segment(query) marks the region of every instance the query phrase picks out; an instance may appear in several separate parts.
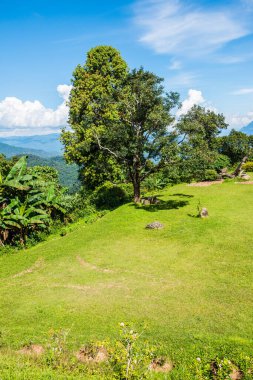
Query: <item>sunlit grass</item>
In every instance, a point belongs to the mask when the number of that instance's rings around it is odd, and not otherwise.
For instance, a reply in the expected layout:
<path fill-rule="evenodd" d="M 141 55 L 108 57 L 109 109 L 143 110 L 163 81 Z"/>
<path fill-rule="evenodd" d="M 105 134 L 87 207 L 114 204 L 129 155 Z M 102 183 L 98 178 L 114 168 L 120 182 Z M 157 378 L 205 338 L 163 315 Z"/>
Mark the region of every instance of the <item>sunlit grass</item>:
<path fill-rule="evenodd" d="M 81 224 L 70 233 L 63 237 L 57 236 L 29 250 L 0 257 L 0 309 L 0 329 L 4 340 L 13 350 L 30 341 L 44 344 L 50 329 L 70 328 L 69 343 L 73 349 L 90 340 L 116 337 L 118 330 L 118 323 L 122 321 L 133 321 L 137 326 L 145 322 L 147 326 L 145 337 L 156 344 L 164 346 L 166 351 L 180 367 L 193 355 L 204 353 L 244 351 L 249 352 L 253 342 L 253 276 L 252 272 L 253 254 L 253 186 L 242 185 L 230 182 L 207 187 L 191 187 L 180 185 L 166 189 L 158 195 L 162 202 L 157 206 L 136 207 L 132 204 L 127 204 L 108 214 L 92 225 Z M 159 221 L 166 226 L 163 230 L 146 231 L 145 226 L 152 221 Z M 207 207 L 210 215 L 207 219 L 196 218 L 198 204 Z"/>

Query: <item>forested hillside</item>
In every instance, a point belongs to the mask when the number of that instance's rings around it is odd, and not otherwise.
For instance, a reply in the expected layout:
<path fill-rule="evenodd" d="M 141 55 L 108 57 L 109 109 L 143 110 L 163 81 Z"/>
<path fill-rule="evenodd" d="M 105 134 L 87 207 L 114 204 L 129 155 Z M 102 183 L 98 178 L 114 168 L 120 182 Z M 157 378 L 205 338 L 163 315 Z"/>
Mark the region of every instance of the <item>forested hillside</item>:
<path fill-rule="evenodd" d="M 80 186 L 78 179 L 78 168 L 76 164 L 67 164 L 63 157 L 59 156 L 55 157 L 47 158 L 40 157 L 36 155 L 28 155 L 27 161 L 29 166 L 33 167 L 34 166 L 48 166 L 53 168 L 57 170 L 59 174 L 59 180 L 60 184 L 64 187 L 69 187 L 70 192 L 77 191 Z"/>
<path fill-rule="evenodd" d="M 18 155 L 24 155 L 31 154 L 39 156 L 44 158 L 48 157 L 48 153 L 42 150 L 39 150 L 31 148 L 26 148 L 9 145 L 4 143 L 0 142 L 0 154 L 4 154 L 7 158 Z"/>

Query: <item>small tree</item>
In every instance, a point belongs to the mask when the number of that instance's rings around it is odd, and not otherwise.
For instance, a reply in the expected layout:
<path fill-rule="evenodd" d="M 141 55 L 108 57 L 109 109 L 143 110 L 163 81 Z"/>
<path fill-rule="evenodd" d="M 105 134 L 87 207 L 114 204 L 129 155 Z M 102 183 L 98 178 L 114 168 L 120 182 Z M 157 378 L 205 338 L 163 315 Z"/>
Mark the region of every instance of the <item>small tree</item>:
<path fill-rule="evenodd" d="M 223 129 L 226 129 L 228 125 L 226 124 L 224 116 L 221 114 L 217 114 L 213 111 L 207 110 L 203 107 L 197 106 L 193 106 L 186 114 L 181 117 L 175 127 L 179 137 L 178 142 L 180 147 L 178 165 L 180 169 L 182 180 L 189 181 L 192 179 L 201 180 L 205 178 L 205 171 L 215 167 L 215 163 L 218 157 L 218 142 L 217 137 Z"/>
<path fill-rule="evenodd" d="M 240 162 L 245 156 L 249 156 L 252 152 L 253 151 L 252 146 L 252 139 L 248 136 L 242 132 L 232 129 L 229 135 L 227 136 L 221 137 L 219 141 L 220 146 L 219 149 L 221 153 L 227 155 L 230 159 L 233 165 L 234 164 Z"/>

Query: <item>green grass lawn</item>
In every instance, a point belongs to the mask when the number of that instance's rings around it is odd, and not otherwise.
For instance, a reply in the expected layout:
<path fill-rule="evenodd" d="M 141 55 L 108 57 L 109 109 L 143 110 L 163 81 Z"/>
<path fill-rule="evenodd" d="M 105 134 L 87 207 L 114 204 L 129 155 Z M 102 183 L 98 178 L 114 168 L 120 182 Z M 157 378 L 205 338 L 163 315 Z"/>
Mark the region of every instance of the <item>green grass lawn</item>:
<path fill-rule="evenodd" d="M 253 186 L 227 182 L 206 187 L 192 187 L 181 185 L 168 188 L 159 194 L 162 203 L 156 206 L 135 207 L 132 203 L 122 206 L 91 225 L 81 224 L 64 237 L 55 236 L 31 249 L 13 254 L 0 256 L 0 329 L 3 341 L 12 349 L 16 350 L 29 341 L 45 344 L 50 329 L 69 329 L 69 346 L 76 351 L 83 343 L 93 340 L 118 337 L 118 322 L 133 322 L 137 327 L 146 324 L 145 338 L 156 345 L 161 345 L 175 364 L 175 368 L 167 378 L 184 380 L 190 358 L 206 355 L 236 355 L 241 352 L 252 353 L 253 331 Z M 196 218 L 198 202 L 209 209 L 209 219 Z M 158 220 L 166 226 L 163 230 L 146 230 L 145 225 Z M 0 364 L 6 363 L 7 358 L 2 352 Z M 44 379 L 56 378 L 45 375 Z M 10 379 L 18 378 L 11 374 Z M 24 376 L 19 379 L 30 379 Z"/>

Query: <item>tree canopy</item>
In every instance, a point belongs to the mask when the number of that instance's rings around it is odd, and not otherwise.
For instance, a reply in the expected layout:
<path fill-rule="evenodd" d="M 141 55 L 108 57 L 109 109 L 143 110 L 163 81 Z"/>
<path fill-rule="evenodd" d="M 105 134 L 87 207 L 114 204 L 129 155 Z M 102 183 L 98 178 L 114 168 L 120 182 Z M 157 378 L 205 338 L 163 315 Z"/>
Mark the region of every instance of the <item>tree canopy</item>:
<path fill-rule="evenodd" d="M 119 52 L 110 46 L 99 46 L 88 53 L 86 62 L 84 66 L 78 65 L 74 72 L 72 81 L 73 85 L 69 101 L 70 111 L 69 121 L 72 131 L 63 131 L 62 140 L 65 146 L 65 156 L 67 160 L 76 162 L 81 166 L 83 176 L 87 178 L 87 172 L 98 157 L 102 158 L 105 164 L 101 166 L 101 171 L 106 170 L 106 175 L 114 173 L 116 178 L 120 170 L 115 170 L 115 166 L 126 172 L 133 184 L 136 202 L 140 199 L 140 184 L 143 179 L 161 165 L 163 159 L 162 155 L 163 150 L 171 139 L 171 135 L 168 131 L 168 126 L 174 120 L 169 111 L 178 104 L 179 97 L 176 93 L 165 94 L 161 79 L 154 74 L 143 69 L 129 71 L 125 62 L 120 56 Z"/>
<path fill-rule="evenodd" d="M 252 136 L 248 136 L 242 132 L 232 129 L 229 135 L 221 137 L 219 141 L 219 149 L 221 153 L 227 155 L 230 159 L 232 164 L 234 164 L 240 161 L 246 156 L 252 155 L 253 149 L 253 143 Z"/>

